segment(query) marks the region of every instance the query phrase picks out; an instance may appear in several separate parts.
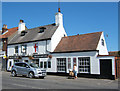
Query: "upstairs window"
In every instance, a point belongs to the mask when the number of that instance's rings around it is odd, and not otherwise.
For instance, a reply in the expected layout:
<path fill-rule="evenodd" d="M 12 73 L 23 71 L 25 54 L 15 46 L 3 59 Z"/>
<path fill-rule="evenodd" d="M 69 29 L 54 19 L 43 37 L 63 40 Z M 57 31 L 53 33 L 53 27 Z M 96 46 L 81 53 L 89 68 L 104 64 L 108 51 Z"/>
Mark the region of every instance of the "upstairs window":
<path fill-rule="evenodd" d="M 18 53 L 18 46 L 15 46 L 15 53 Z"/>
<path fill-rule="evenodd" d="M 39 31 L 39 33 L 43 33 L 46 28 L 45 27 L 41 27 Z"/>
<path fill-rule="evenodd" d="M 22 31 L 21 34 L 21 36 L 25 36 L 25 35 L 27 32 L 26 31 Z"/>
<path fill-rule="evenodd" d="M 101 42 L 104 47 L 104 39 L 101 39 Z"/>
<path fill-rule="evenodd" d="M 21 52 L 25 54 L 26 54 L 27 49 L 27 45 L 22 45 L 21 48 Z"/>

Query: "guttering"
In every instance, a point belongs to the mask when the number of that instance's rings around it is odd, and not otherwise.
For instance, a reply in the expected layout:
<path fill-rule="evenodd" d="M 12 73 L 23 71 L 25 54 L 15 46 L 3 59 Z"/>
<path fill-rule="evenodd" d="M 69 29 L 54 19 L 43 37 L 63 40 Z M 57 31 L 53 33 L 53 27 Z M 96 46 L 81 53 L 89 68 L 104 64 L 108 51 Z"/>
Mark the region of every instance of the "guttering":
<path fill-rule="evenodd" d="M 51 52 L 51 54 L 56 53 L 68 53 L 81 52 L 90 52 L 94 51 L 98 52 L 98 50 L 83 50 L 79 51 L 69 51 L 57 52 Z"/>

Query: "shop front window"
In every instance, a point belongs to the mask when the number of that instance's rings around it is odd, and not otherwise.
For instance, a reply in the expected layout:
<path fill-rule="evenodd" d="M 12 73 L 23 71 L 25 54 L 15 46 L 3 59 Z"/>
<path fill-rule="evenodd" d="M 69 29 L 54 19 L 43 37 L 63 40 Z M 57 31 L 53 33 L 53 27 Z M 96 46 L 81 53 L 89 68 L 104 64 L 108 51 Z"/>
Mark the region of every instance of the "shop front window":
<path fill-rule="evenodd" d="M 40 68 L 43 68 L 43 62 L 41 60 L 40 64 Z"/>
<path fill-rule="evenodd" d="M 52 62 L 48 61 L 48 68 L 51 68 L 51 63 Z"/>
<path fill-rule="evenodd" d="M 47 62 L 44 62 L 44 68 L 47 68 Z"/>
<path fill-rule="evenodd" d="M 66 72 L 66 58 L 57 58 L 57 71 L 60 72 Z"/>
<path fill-rule="evenodd" d="M 76 58 L 73 58 L 73 67 L 75 63 L 77 66 L 76 62 Z"/>
<path fill-rule="evenodd" d="M 71 69 L 71 58 L 68 58 L 68 69 Z"/>
<path fill-rule="evenodd" d="M 79 65 L 78 63 L 79 69 L 79 73 L 90 73 L 90 58 L 88 57 L 83 57 L 85 58 L 79 57 L 78 59 Z"/>

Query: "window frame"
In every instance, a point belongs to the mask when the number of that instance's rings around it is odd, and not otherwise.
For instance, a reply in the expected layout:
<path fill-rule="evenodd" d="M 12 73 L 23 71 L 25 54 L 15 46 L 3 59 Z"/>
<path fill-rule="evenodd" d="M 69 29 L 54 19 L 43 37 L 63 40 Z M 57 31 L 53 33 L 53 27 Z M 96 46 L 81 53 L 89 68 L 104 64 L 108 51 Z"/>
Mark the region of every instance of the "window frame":
<path fill-rule="evenodd" d="M 48 62 L 44 61 L 44 68 L 47 68 L 47 63 Z M 46 66 L 45 64 L 46 62 Z"/>
<path fill-rule="evenodd" d="M 15 53 L 18 53 L 19 51 L 19 50 L 18 46 L 15 46 Z M 17 47 L 17 48 L 16 49 L 16 47 Z"/>
<path fill-rule="evenodd" d="M 103 47 L 105 44 L 105 43 L 104 39 L 101 39 L 101 43 Z"/>
<path fill-rule="evenodd" d="M 27 45 L 23 44 L 25 45 L 21 45 L 21 53 L 22 53 L 26 54 L 27 52 Z M 22 47 L 26 48 L 24 50 L 26 52 L 23 52 L 23 49 Z"/>
<path fill-rule="evenodd" d="M 48 61 L 48 68 L 51 68 L 51 61 Z"/>
<path fill-rule="evenodd" d="M 40 68 L 43 68 L 43 61 L 40 61 Z M 41 65 L 42 62 L 42 67 Z"/>
<path fill-rule="evenodd" d="M 78 69 L 79 73 L 86 73 L 90 74 L 90 57 L 78 57 Z"/>
<path fill-rule="evenodd" d="M 73 68 L 71 66 L 71 58 L 68 58 L 68 69 L 69 69 Z"/>

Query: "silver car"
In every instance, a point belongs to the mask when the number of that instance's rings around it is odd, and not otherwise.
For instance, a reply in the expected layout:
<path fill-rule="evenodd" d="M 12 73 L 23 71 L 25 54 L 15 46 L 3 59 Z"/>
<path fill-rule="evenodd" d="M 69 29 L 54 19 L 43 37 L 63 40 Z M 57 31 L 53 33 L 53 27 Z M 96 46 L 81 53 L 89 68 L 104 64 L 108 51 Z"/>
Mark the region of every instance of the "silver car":
<path fill-rule="evenodd" d="M 46 75 L 46 70 L 43 70 L 39 68 L 36 64 L 32 63 L 29 64 L 24 62 L 19 62 L 15 63 L 12 67 L 11 73 L 13 77 L 14 76 L 21 75 L 31 77 L 29 78 L 38 77 L 44 78 Z"/>

